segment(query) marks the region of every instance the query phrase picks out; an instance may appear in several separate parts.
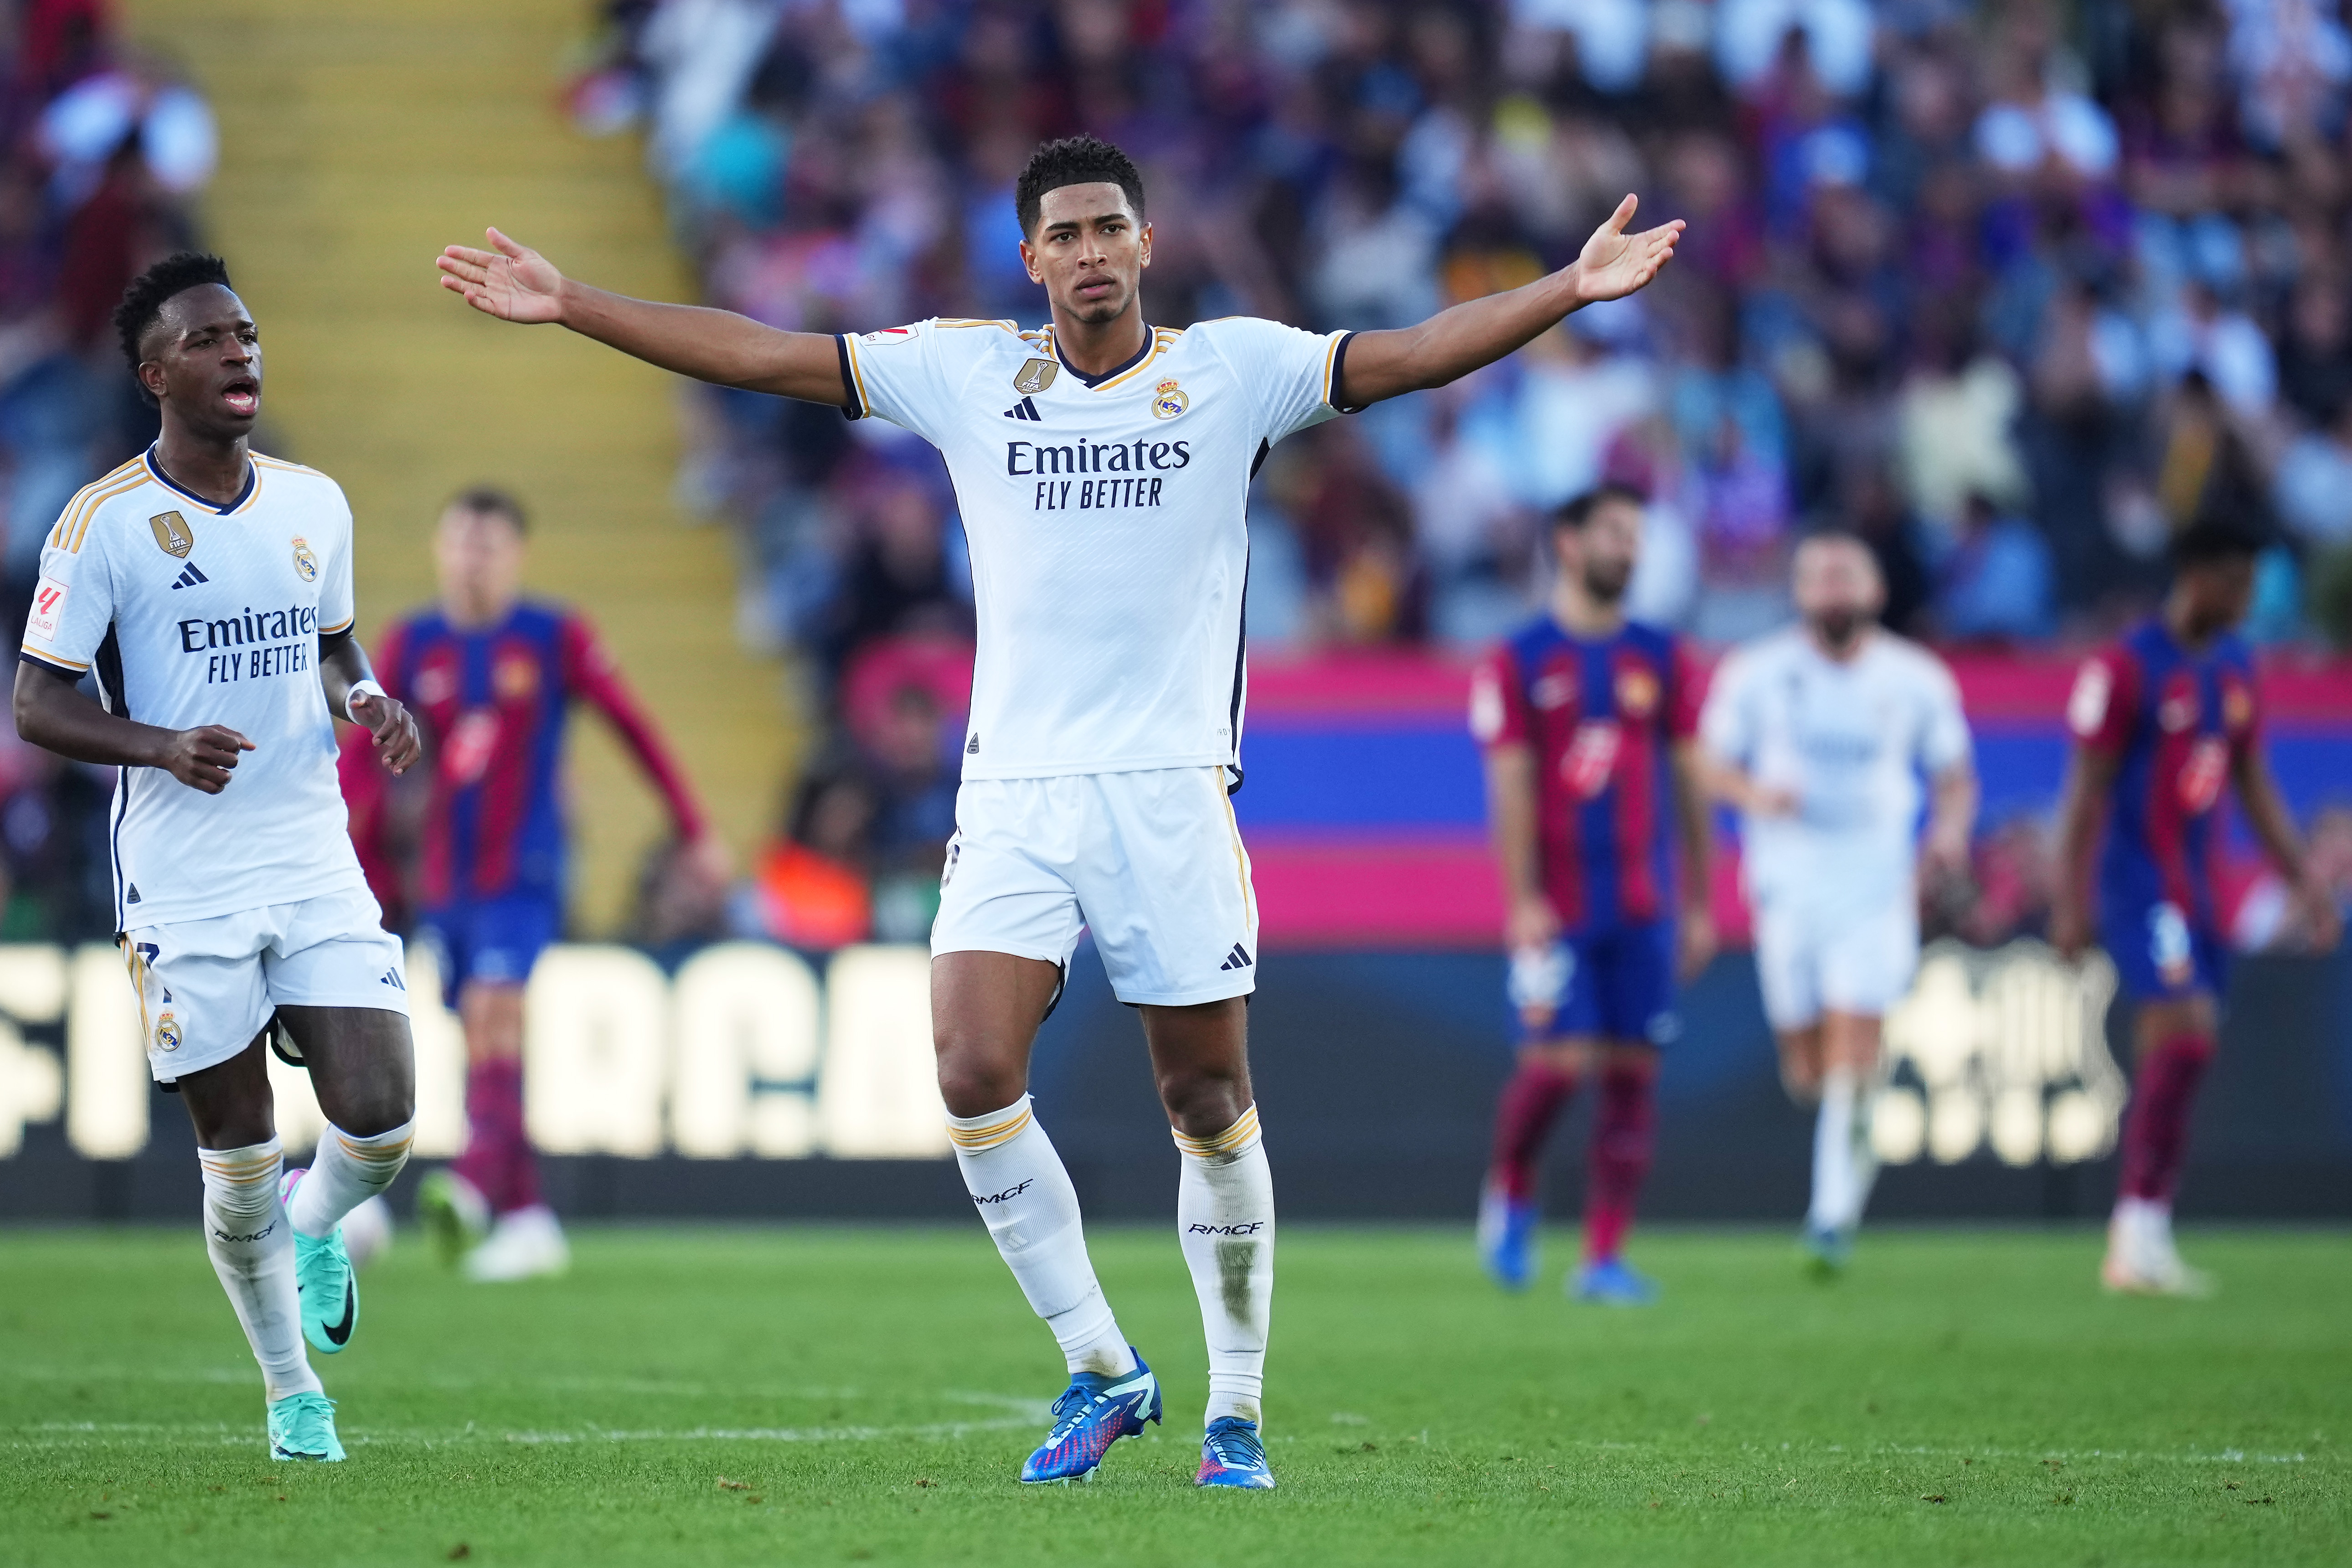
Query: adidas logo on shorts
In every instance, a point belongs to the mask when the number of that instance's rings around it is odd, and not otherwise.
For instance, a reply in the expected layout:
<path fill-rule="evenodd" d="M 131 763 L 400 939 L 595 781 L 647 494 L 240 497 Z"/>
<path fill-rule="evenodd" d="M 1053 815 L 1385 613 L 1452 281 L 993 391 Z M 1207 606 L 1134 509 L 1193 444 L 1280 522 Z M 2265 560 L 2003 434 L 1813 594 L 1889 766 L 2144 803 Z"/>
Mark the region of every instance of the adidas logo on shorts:
<path fill-rule="evenodd" d="M 1237 942 L 1220 967 L 1221 971 L 1234 971 L 1253 967 L 1254 960 Z"/>

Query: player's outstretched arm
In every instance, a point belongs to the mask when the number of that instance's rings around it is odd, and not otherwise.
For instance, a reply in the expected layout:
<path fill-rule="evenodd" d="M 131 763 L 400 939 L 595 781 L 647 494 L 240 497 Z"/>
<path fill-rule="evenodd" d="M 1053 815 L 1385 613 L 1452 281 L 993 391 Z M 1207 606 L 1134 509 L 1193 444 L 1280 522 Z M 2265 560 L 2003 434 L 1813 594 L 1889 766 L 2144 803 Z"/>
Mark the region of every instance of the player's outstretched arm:
<path fill-rule="evenodd" d="M 240 753 L 257 749 L 244 735 L 222 726 L 205 726 L 174 731 L 111 714 L 77 690 L 75 675 L 19 660 L 13 692 L 13 711 L 21 739 L 71 760 L 104 765 L 154 767 L 169 773 L 182 784 L 215 795 L 228 785 Z"/>
<path fill-rule="evenodd" d="M 404 773 L 421 755 L 421 736 L 415 720 L 404 704 L 390 696 L 375 679 L 367 656 L 354 635 L 349 630 L 320 638 L 320 670 L 322 686 L 331 710 L 369 730 L 380 762 L 394 774 Z"/>
<path fill-rule="evenodd" d="M 1672 799 L 1680 849 L 1679 868 L 1682 889 L 1678 939 L 1678 966 L 1685 980 L 1695 976 L 1713 960 L 1718 942 L 1712 917 L 1712 822 L 1697 743 L 1685 740 L 1675 743 L 1670 752 Z"/>
<path fill-rule="evenodd" d="M 1547 947 L 1560 934 L 1559 918 L 1543 890 L 1538 852 L 1538 809 L 1535 752 L 1524 742 L 1489 745 L 1485 757 L 1491 840 L 1507 900 L 1506 940 L 1514 951 Z"/>
<path fill-rule="evenodd" d="M 709 383 L 843 406 L 847 405 L 835 340 L 826 335 L 780 331 L 729 311 L 635 300 L 571 280 L 541 255 L 492 227 L 487 231 L 490 250 L 450 245 L 436 260 L 444 286 L 486 314 L 522 324 L 555 323 L 667 370 Z"/>
<path fill-rule="evenodd" d="M 1963 760 L 1935 773 L 1931 780 L 1931 804 L 1922 856 L 1925 868 L 1930 874 L 1958 876 L 1969 870 L 1973 828 L 1980 798 L 1980 784 L 1972 764 Z"/>
<path fill-rule="evenodd" d="M 2315 949 L 2332 952 L 2342 936 L 2342 920 L 2330 889 L 2312 876 L 2300 836 L 2259 743 L 2240 747 L 2232 760 L 2232 778 L 2247 824 L 2301 904 Z"/>
<path fill-rule="evenodd" d="M 2105 805 L 2120 765 L 2119 754 L 2109 748 L 2077 744 L 2074 749 L 2060 803 L 2050 925 L 2051 943 L 2070 962 L 2087 950 L 2091 941 L 2090 866 L 2105 820 Z"/>
<path fill-rule="evenodd" d="M 1680 219 L 1634 235 L 1624 232 L 1639 205 L 1630 194 L 1587 241 L 1576 262 L 1532 284 L 1452 307 L 1413 328 L 1356 333 L 1347 344 L 1339 405 L 1352 409 L 1409 392 L 1444 385 L 1517 350 L 1584 305 L 1622 298 L 1647 286 L 1670 260 L 1685 224 Z"/>

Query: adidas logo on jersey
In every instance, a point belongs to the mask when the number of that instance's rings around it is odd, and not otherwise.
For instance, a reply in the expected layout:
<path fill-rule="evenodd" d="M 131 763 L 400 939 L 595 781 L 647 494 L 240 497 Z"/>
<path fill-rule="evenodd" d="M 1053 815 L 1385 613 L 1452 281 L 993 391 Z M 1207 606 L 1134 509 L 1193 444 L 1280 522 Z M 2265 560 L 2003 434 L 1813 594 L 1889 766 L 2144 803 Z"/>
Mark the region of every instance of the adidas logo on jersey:
<path fill-rule="evenodd" d="M 1236 942 L 1220 967 L 1221 971 L 1234 971 L 1253 966 L 1254 960 L 1240 944 Z"/>
<path fill-rule="evenodd" d="M 191 562 L 185 567 L 180 575 L 170 586 L 173 591 L 206 583 L 210 580 Z"/>
<path fill-rule="evenodd" d="M 391 986 L 397 990 L 405 991 L 405 985 L 397 970 L 387 970 L 380 978 L 380 984 Z"/>
<path fill-rule="evenodd" d="M 1004 411 L 1003 416 L 1017 420 L 1042 423 L 1042 417 L 1035 406 L 1032 398 L 1024 395 L 1018 404 Z"/>

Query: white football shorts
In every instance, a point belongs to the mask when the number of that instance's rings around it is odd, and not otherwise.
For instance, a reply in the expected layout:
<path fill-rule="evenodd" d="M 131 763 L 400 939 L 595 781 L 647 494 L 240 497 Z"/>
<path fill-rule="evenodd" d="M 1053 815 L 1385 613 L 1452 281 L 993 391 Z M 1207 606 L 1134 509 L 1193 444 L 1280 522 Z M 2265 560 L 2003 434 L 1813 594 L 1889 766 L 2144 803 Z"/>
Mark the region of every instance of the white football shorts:
<path fill-rule="evenodd" d="M 1066 966 L 1083 931 L 1091 931 L 1117 997 L 1133 1005 L 1187 1005 L 1247 994 L 1255 989 L 1258 919 L 1248 863 L 1225 788 L 1223 768 L 1211 766 L 1010 780 L 966 780 L 959 789 L 956 834 L 949 847 L 931 952 L 996 951 Z"/>
<path fill-rule="evenodd" d="M 1755 914 L 1755 954 L 1766 1015 L 1776 1031 L 1801 1028 L 1817 1022 L 1825 1010 L 1881 1018 L 1907 993 L 1917 965 L 1919 944 L 1916 898 L 1907 887 L 1898 899 L 1876 910 L 1826 911 L 1803 907 L 1759 906 Z"/>
<path fill-rule="evenodd" d="M 136 929 L 125 933 L 123 945 L 142 1008 L 142 1020 L 152 1076 L 164 1084 L 233 1058 L 250 1045 L 280 1005 L 368 1008 L 409 1013 L 402 943 L 382 929 L 381 909 L 372 894 L 361 888 L 197 921 Z"/>

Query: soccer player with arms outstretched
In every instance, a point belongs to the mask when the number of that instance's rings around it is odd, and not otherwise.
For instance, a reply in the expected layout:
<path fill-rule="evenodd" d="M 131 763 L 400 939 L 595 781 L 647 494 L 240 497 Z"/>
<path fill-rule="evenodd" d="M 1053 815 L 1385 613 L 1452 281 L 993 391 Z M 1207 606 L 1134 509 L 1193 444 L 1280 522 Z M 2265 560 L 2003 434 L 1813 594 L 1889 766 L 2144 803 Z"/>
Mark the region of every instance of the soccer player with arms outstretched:
<path fill-rule="evenodd" d="M 1867 1112 L 1877 1079 L 1883 1017 L 1907 992 L 1918 961 L 1918 875 L 1952 876 L 1966 871 L 1978 794 L 1969 731 L 1953 675 L 1931 650 L 1876 626 L 1885 590 L 1874 556 L 1856 536 L 1828 531 L 1802 541 L 1792 563 L 1792 591 L 1801 623 L 1740 647 L 1717 668 L 1701 717 L 1702 765 L 1713 793 L 1741 813 L 1744 882 L 1754 913 L 1755 953 L 1765 1013 L 1775 1033 L 1783 1083 L 1795 1100 L 1817 1103 L 1811 1193 L 1803 1241 L 1813 1268 L 1826 1276 L 1845 1267 L 1877 1169 Z M 1930 784 L 1925 835 L 1918 827 L 1921 776 Z"/>
<path fill-rule="evenodd" d="M 2189 1296 L 2210 1289 L 2210 1280 L 2179 1258 L 2170 1211 L 2185 1155 L 2193 1096 L 2216 1047 L 2228 953 L 2213 878 L 2224 828 L 2220 806 L 2225 785 L 2234 786 L 2248 826 L 2294 891 L 2322 951 L 2335 947 L 2341 920 L 2325 884 L 2311 876 L 2294 825 L 2270 772 L 2260 733 L 2261 695 L 2249 648 L 2234 631 L 2249 609 L 2260 542 L 2225 521 L 2195 522 L 2173 542 L 2174 578 L 2158 614 L 2084 664 L 2070 697 L 2066 717 L 2075 745 L 2062 800 L 2053 942 L 2070 959 L 2086 951 L 2095 930 L 2134 1009 L 2135 1083 L 2122 1133 L 2120 1182 L 2101 1278 L 2110 1290 Z M 2091 860 L 2097 850 L 2095 926 Z"/>
<path fill-rule="evenodd" d="M 22 737 L 66 757 L 120 768 L 110 826 L 117 929 L 138 998 L 153 1078 L 183 1097 L 198 1136 L 207 1249 L 264 1374 L 272 1458 L 341 1460 L 331 1406 L 303 1351 L 340 1352 L 357 1323 L 358 1292 L 339 1222 L 396 1177 L 413 1133 L 414 1071 L 401 945 L 384 931 L 346 830 L 332 716 L 365 726 L 384 766 L 403 772 L 420 752 L 415 722 L 376 683 L 353 633 L 352 518 L 341 490 L 322 473 L 249 451 L 263 382 L 258 333 L 217 258 L 182 253 L 157 264 L 130 284 L 114 320 L 140 388 L 162 411 L 157 443 L 73 498 L 47 541 L 14 689 L 14 714 Z M 309 1070 L 328 1125 L 309 1171 L 284 1173 L 264 1051 L 272 1030 Z M 76 689 L 85 673 L 96 680 L 96 703 Z"/>
<path fill-rule="evenodd" d="M 439 259 L 445 284 L 479 310 L 513 321 L 556 322 L 677 373 L 881 416 L 927 437 L 944 453 L 971 540 L 980 645 L 960 798 L 933 938 L 932 1012 L 940 1087 L 967 1189 L 1033 1307 L 1054 1331 L 1072 1378 L 1022 1479 L 1076 1480 L 1161 1410 L 1158 1382 L 1122 1336 L 1089 1264 L 1075 1191 L 1026 1095 L 1028 1057 L 1083 929 L 1092 929 L 1117 995 L 1137 1007 L 1181 1162 L 1177 1219 L 1210 1347 L 1210 1390 L 1200 1485 L 1269 1488 L 1259 1404 L 1272 1289 L 1273 1193 L 1246 1063 L 1244 1004 L 1256 974 L 1257 910 L 1227 795 L 1239 784 L 1244 703 L 1247 484 L 1275 440 L 1348 410 L 1455 379 L 1521 346 L 1581 305 L 1638 290 L 1670 259 L 1680 223 L 1629 237 L 1630 196 L 1567 268 L 1521 289 L 1459 305 L 1411 330 L 1319 335 L 1244 317 L 1168 330 L 1146 322 L 1139 289 L 1153 247 L 1139 174 L 1116 147 L 1082 136 L 1038 148 L 1015 186 L 1023 260 L 1048 295 L 1049 325 L 943 320 L 841 337 L 780 331 L 723 311 L 636 301 L 584 286 L 494 229 L 489 251 L 452 246 Z"/>
<path fill-rule="evenodd" d="M 467 1052 L 467 1143 L 457 1163 L 429 1175 L 419 1189 L 419 1209 L 445 1255 L 478 1281 L 504 1281 L 562 1272 L 569 1254 L 559 1220 L 542 1199 L 523 1113 L 524 993 L 536 959 L 561 931 L 567 843 L 561 794 L 564 726 L 575 700 L 601 711 L 666 803 L 675 831 L 702 874 L 723 882 L 726 858 L 686 780 L 586 619 L 576 611 L 522 595 L 529 521 L 519 500 L 501 489 L 479 486 L 453 498 L 439 517 L 433 545 L 440 603 L 397 621 L 378 642 L 383 684 L 417 714 L 433 752 L 415 884 L 419 934 L 436 952 L 446 999 L 460 1016 Z"/>
<path fill-rule="evenodd" d="M 1590 1147 L 1584 1258 L 1569 1286 L 1580 1300 L 1637 1306 L 1654 1299 L 1654 1286 L 1622 1260 L 1621 1249 L 1652 1152 L 1657 1051 L 1679 1035 L 1675 983 L 1706 964 L 1716 944 L 1708 908 L 1709 819 L 1693 757 L 1697 682 L 1675 633 L 1628 620 L 1622 605 L 1640 552 L 1644 501 L 1633 490 L 1610 485 L 1570 500 L 1554 518 L 1555 581 L 1549 611 L 1491 652 L 1474 675 L 1470 724 L 1485 752 L 1491 832 L 1507 894 L 1513 998 L 1525 1033 L 1517 1068 L 1498 1103 L 1493 1158 L 1479 1213 L 1479 1250 L 1490 1274 L 1508 1289 L 1524 1288 L 1535 1270 L 1537 1170 L 1544 1140 L 1583 1078 L 1596 1078 L 1600 1095 Z"/>

